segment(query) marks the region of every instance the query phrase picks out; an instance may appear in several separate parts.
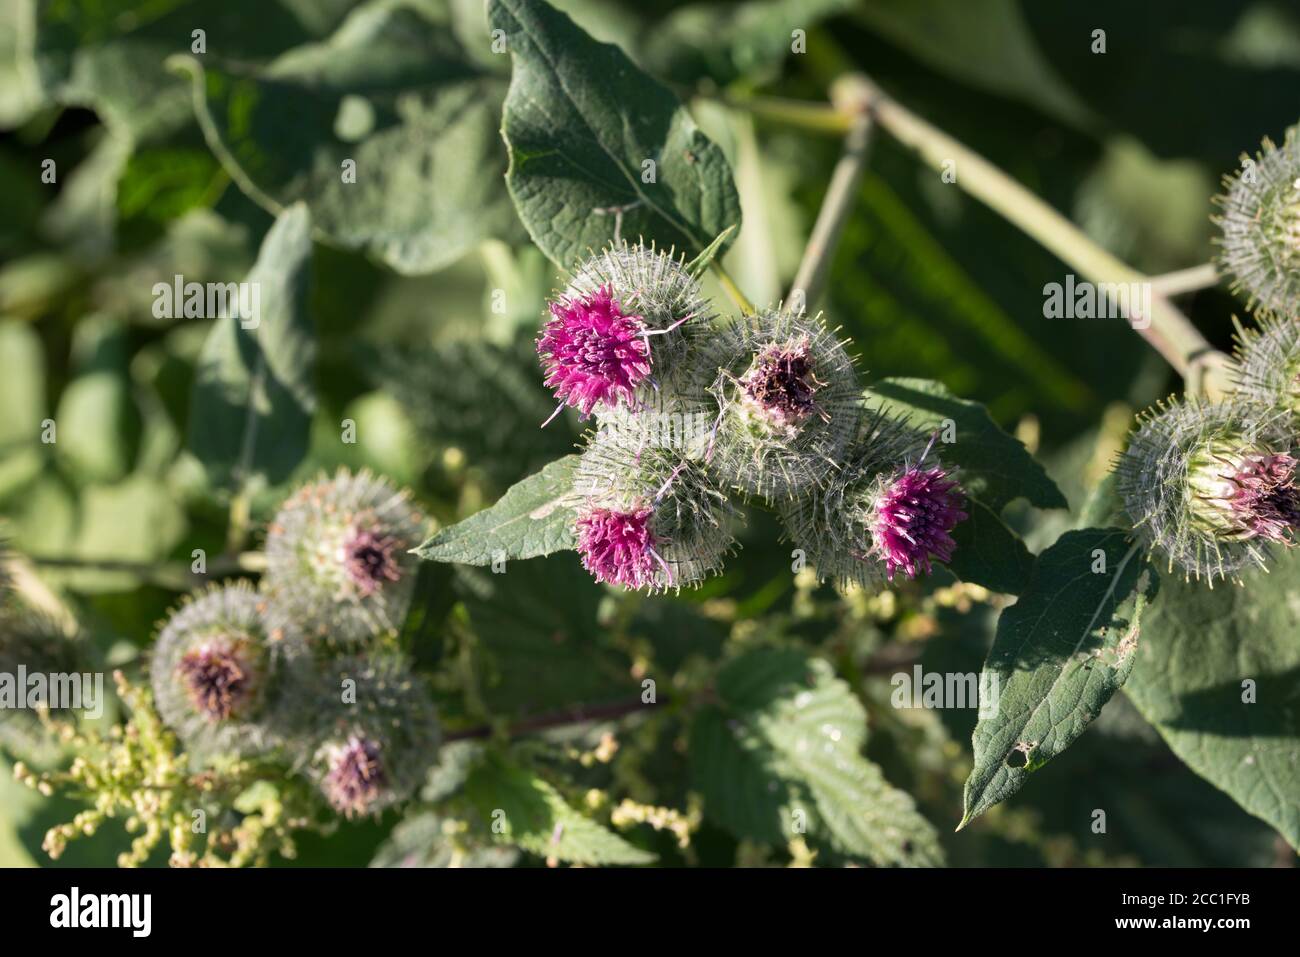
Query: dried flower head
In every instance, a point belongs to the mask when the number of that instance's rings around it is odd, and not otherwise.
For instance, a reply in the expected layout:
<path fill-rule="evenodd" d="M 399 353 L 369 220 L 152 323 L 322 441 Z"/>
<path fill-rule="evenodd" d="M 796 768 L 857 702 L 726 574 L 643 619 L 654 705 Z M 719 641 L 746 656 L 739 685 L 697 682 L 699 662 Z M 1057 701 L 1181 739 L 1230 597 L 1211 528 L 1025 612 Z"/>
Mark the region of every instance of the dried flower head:
<path fill-rule="evenodd" d="M 1233 291 L 1245 291 L 1250 306 L 1292 317 L 1300 306 L 1300 147 L 1295 128 L 1288 130 L 1281 149 L 1266 137 L 1256 158 L 1241 154 L 1242 171 L 1224 179 L 1225 193 L 1214 200 L 1223 211 L 1214 221 L 1222 228 L 1220 269 L 1233 277 Z"/>
<path fill-rule="evenodd" d="M 596 434 L 582 455 L 575 475 L 574 494 L 577 501 L 575 535 L 584 566 L 599 581 L 652 592 L 695 586 L 720 569 L 735 540 L 731 528 L 737 513 L 703 466 L 672 450 L 651 445 L 639 450 L 627 446 L 609 432 Z"/>
<path fill-rule="evenodd" d="M 824 480 L 838 468 L 838 461 L 859 424 L 861 409 L 858 380 L 845 347 L 819 319 L 779 307 L 739 319 L 719 332 L 701 351 L 697 380 L 715 400 L 717 419 L 708 454 L 711 465 L 726 483 L 748 494 L 774 499 L 793 496 Z"/>
<path fill-rule="evenodd" d="M 328 803 L 336 812 L 351 817 L 375 814 L 414 795 L 438 757 L 440 731 L 436 713 L 428 688 L 410 670 L 407 662 L 397 656 L 347 656 L 323 665 L 315 714 L 324 714 L 324 730 L 319 734 L 309 760 L 309 770 Z"/>
<path fill-rule="evenodd" d="M 1275 318 L 1260 315 L 1257 330 L 1239 327 L 1237 348 L 1234 358 L 1233 376 L 1237 393 L 1245 400 L 1267 408 L 1285 410 L 1294 423 L 1300 423 L 1300 324 L 1291 318 Z"/>
<path fill-rule="evenodd" d="M 1135 529 L 1149 548 L 1166 554 L 1170 568 L 1181 567 L 1186 576 L 1209 581 L 1236 577 L 1249 566 L 1266 567 L 1269 543 L 1291 544 L 1300 510 L 1300 496 L 1288 432 L 1279 413 L 1236 400 L 1221 403 L 1171 402 L 1144 418 L 1117 464 L 1118 489 Z"/>
<path fill-rule="evenodd" d="M 262 587 L 270 599 L 268 615 L 274 630 L 343 645 L 352 644 L 399 629 L 409 608 L 418 560 L 409 552 L 425 537 L 426 521 L 409 501 L 409 493 L 366 471 L 353 474 L 342 468 L 333 478 L 320 478 L 290 494 L 269 526 L 266 546 L 267 568 Z"/>
<path fill-rule="evenodd" d="M 192 751 L 207 759 L 218 755 L 247 756 L 263 753 L 281 743 L 285 719 L 297 703 L 287 689 L 292 682 L 287 673 L 303 665 L 304 648 L 292 638 L 275 640 L 270 637 L 264 610 L 266 601 L 244 582 L 212 588 L 184 602 L 165 622 L 151 655 L 150 676 L 158 713 Z"/>
<path fill-rule="evenodd" d="M 561 406 L 575 407 L 585 416 L 602 409 L 637 408 L 649 393 L 667 385 L 688 350 L 692 332 L 711 323 L 713 317 L 695 279 L 669 254 L 642 245 L 616 244 L 578 266 L 568 287 L 549 305 L 550 316 L 536 345 L 546 373 L 545 384 L 554 390 Z"/>
<path fill-rule="evenodd" d="M 782 505 L 781 511 L 793 543 L 802 550 L 820 577 L 848 586 L 876 587 L 901 572 L 909 578 L 932 571 L 932 561 L 949 562 L 956 546 L 950 532 L 969 516 L 963 511 L 964 499 L 959 483 L 933 452 L 932 442 L 900 421 L 877 411 L 865 421 L 862 433 L 846 454 L 844 466 L 828 483 Z"/>

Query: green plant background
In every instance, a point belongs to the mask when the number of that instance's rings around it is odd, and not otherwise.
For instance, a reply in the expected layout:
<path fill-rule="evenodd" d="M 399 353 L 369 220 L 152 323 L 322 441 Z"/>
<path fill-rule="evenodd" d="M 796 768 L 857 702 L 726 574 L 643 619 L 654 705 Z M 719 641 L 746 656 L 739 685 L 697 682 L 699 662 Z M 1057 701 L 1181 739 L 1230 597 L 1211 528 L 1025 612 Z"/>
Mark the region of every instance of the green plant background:
<path fill-rule="evenodd" d="M 211 320 L 153 318 L 153 282 L 240 280 L 253 265 L 276 208 L 305 198 L 318 229 L 304 308 L 316 335 L 315 403 L 306 456 L 252 500 L 253 520 L 265 521 L 288 485 L 336 465 L 367 466 L 409 486 L 445 526 L 469 515 L 571 448 L 580 426 L 569 414 L 538 430 L 551 409 L 530 345 L 557 272 L 523 231 L 505 188 L 506 153 L 498 131 L 510 60 L 492 53 L 477 0 L 414 2 L 396 48 L 368 43 L 352 8 L 385 4 L 311 0 L 154 3 L 0 0 L 0 501 L 10 546 L 27 555 L 188 565 L 193 548 L 221 551 L 230 490 L 192 455 L 191 389 Z M 592 36 L 613 41 L 682 98 L 732 167 L 745 222 L 722 261 L 752 301 L 774 301 L 789 284 L 839 150 L 838 140 L 775 126 L 694 94 L 725 90 L 821 100 L 844 70 L 864 69 L 896 98 L 1010 172 L 1114 252 L 1149 274 L 1199 264 L 1213 255 L 1210 198 L 1241 152 L 1293 124 L 1300 67 L 1300 14 L 1281 2 L 1019 3 L 1014 0 L 885 0 L 679 4 L 558 2 Z M 459 569 L 441 583 L 458 598 L 425 658 L 449 727 L 637 695 L 642 673 L 689 698 L 722 663 L 768 648 L 771 704 L 791 682 L 816 685 L 845 724 L 866 727 L 864 755 L 934 825 L 907 853 L 960 865 L 1294 865 L 1286 839 L 1186 767 L 1122 692 L 1083 736 L 1013 798 L 958 834 L 974 713 L 891 709 L 889 675 L 899 670 L 980 671 L 1003 600 L 931 584 L 849 601 L 794 577 L 771 517 L 755 512 L 726 574 L 693 594 L 652 599 L 610 593 L 591 583 L 571 554 L 517 563 L 500 579 Z M 995 420 L 1034 449 L 1073 507 L 1043 512 L 1015 502 L 1005 517 L 1037 552 L 1073 524 L 1137 410 L 1178 386 L 1166 368 L 1120 321 L 1042 319 L 1042 288 L 1067 270 L 1033 242 L 879 134 L 832 269 L 824 309 L 849 337 L 869 377 L 927 377 L 987 406 Z M 705 808 L 688 852 L 644 824 L 623 835 L 664 864 L 789 863 L 804 852 L 773 824 L 785 799 L 836 812 L 768 728 L 754 726 L 754 749 L 732 756 L 706 725 L 748 712 L 744 693 L 729 701 L 723 664 L 712 714 L 675 711 L 624 732 L 612 763 L 573 761 L 609 727 L 572 727 L 530 740 L 520 760 L 539 771 L 520 785 L 515 766 L 463 782 L 465 796 L 517 784 L 529 808 L 596 792 L 684 810 L 702 793 Z M 133 666 L 178 595 L 169 584 L 109 570 L 47 570 L 107 660 Z M 301 864 L 437 861 L 438 829 L 429 811 L 301 838 Z M 43 799 L 0 775 L 0 864 L 46 863 L 40 835 L 76 809 L 66 798 Z M 1132 697 L 1189 737 L 1207 729 L 1178 726 L 1179 675 L 1156 681 L 1175 650 L 1156 639 L 1136 662 Z M 1236 301 L 1213 289 L 1183 303 L 1215 346 L 1228 347 Z M 109 864 L 126 840 L 110 829 L 71 848 L 58 864 Z M 383 167 L 382 182 L 347 193 L 337 185 L 338 158 L 354 154 Z M 1292 790 L 1266 818 L 1295 837 L 1298 795 Z M 833 840 L 818 848 L 818 863 L 863 857 Z M 1192 635 L 1210 658 L 1237 634 Z M 900 814 L 860 775 L 850 790 Z M 205 29 L 209 53 L 188 60 L 192 29 Z M 727 794 L 756 754 L 755 787 Z M 40 444 L 36 423 L 56 419 L 59 443 Z M 807 53 L 789 54 L 791 29 L 807 29 Z M 356 421 L 356 445 L 338 442 L 343 419 Z M 1107 53 L 1089 52 L 1095 28 L 1107 30 Z M 1096 808 L 1107 810 L 1107 834 L 1090 830 Z M 44 160 L 56 162 L 57 183 L 40 182 Z M 1294 630 L 1276 655 L 1294 662 Z M 526 864 L 544 859 L 521 838 Z"/>

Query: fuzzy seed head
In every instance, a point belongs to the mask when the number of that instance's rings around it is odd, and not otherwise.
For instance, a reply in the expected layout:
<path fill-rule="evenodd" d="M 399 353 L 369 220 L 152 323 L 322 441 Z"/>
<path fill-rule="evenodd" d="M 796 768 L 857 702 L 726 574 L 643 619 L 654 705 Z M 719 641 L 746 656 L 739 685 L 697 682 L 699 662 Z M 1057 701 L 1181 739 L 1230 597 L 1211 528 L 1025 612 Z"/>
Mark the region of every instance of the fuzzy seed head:
<path fill-rule="evenodd" d="M 620 408 L 638 409 L 658 390 L 672 386 L 700 330 L 706 330 L 715 318 L 697 283 L 677 258 L 651 247 L 626 242 L 612 246 L 577 266 L 570 283 L 550 304 L 550 317 L 537 344 L 546 374 L 546 382 L 562 405 L 574 406 L 584 415 Z"/>
<path fill-rule="evenodd" d="M 1263 316 L 1258 317 L 1258 327 L 1253 329 L 1240 328 L 1234 359 L 1233 374 L 1236 392 L 1245 400 L 1267 408 L 1284 410 L 1295 424 L 1300 424 L 1300 324 L 1291 318 Z"/>
<path fill-rule="evenodd" d="M 1234 399 L 1221 403 L 1171 402 L 1145 418 L 1130 438 L 1129 445 L 1117 463 L 1117 486 L 1135 530 L 1150 550 L 1165 553 L 1170 568 L 1178 566 L 1188 578 L 1239 580 L 1243 569 L 1267 566 L 1270 542 L 1290 544 L 1300 506 L 1286 416 Z"/>
<path fill-rule="evenodd" d="M 392 805 L 406 800 L 416 792 L 437 760 L 441 734 L 436 712 L 427 686 L 410 670 L 409 662 L 397 655 L 345 656 L 319 664 L 317 700 L 313 713 L 317 736 L 307 759 L 308 771 L 334 811 L 349 817 L 377 814 Z"/>
<path fill-rule="evenodd" d="M 409 551 L 424 540 L 427 522 L 410 502 L 408 493 L 365 471 L 355 475 L 342 468 L 333 478 L 321 478 L 298 489 L 286 499 L 270 525 L 266 544 L 267 568 L 262 585 L 269 598 L 269 618 L 274 630 L 336 645 L 351 646 L 400 629 L 408 609 L 415 580 L 417 560 Z"/>
<path fill-rule="evenodd" d="M 630 448 L 612 433 L 600 432 L 593 437 L 580 459 L 573 484 L 576 507 L 575 535 L 584 566 L 597 580 L 649 592 L 698 586 L 705 578 L 720 571 L 726 554 L 734 544 L 732 529 L 737 513 L 703 467 L 669 448 L 650 446 L 640 449 Z"/>
<path fill-rule="evenodd" d="M 862 417 L 858 379 L 842 342 L 817 318 L 779 307 L 739 319 L 719 332 L 702 351 L 696 380 L 714 403 L 717 420 L 708 450 L 708 461 L 723 482 L 745 493 L 776 500 L 799 494 L 833 474 Z"/>
<path fill-rule="evenodd" d="M 951 536 L 952 528 L 967 518 L 958 481 L 932 451 L 929 437 L 907 426 L 905 422 L 876 411 L 865 418 L 861 432 L 845 455 L 844 465 L 826 484 L 781 504 L 779 509 L 793 545 L 802 550 L 821 580 L 830 579 L 845 587 L 878 588 L 901 572 L 909 578 L 932 571 L 932 562 L 950 562 L 956 545 Z"/>
<path fill-rule="evenodd" d="M 244 582 L 212 588 L 184 602 L 165 622 L 152 652 L 149 669 L 156 706 L 165 723 L 175 730 L 190 751 L 205 759 L 221 756 L 246 757 L 261 754 L 283 743 L 289 717 L 301 702 L 287 689 L 295 682 L 291 673 L 307 667 L 305 648 L 293 638 L 272 639 L 266 620 L 264 599 Z"/>
<path fill-rule="evenodd" d="M 1300 145 L 1294 128 L 1288 131 L 1281 149 L 1266 138 L 1254 160 L 1242 154 L 1242 171 L 1224 180 L 1225 193 L 1215 199 L 1223 212 L 1215 220 L 1222 229 L 1220 267 L 1233 277 L 1233 290 L 1247 293 L 1249 307 L 1290 316 L 1300 307 Z"/>

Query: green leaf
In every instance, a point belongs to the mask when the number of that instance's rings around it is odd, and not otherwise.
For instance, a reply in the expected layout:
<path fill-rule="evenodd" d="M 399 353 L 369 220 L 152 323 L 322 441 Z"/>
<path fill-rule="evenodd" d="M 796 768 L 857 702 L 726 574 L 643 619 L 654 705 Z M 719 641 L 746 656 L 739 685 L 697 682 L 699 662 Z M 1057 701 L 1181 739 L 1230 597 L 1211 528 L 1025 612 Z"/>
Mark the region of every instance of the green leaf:
<path fill-rule="evenodd" d="M 1231 796 L 1241 807 L 1274 827 L 1300 852 L 1300 709 L 1297 705 L 1300 664 L 1300 553 L 1289 549 L 1278 555 L 1270 574 L 1253 576 L 1244 587 L 1225 586 L 1213 589 L 1169 576 L 1146 618 L 1135 671 L 1126 688 L 1128 695 L 1174 751 L 1192 770 Z"/>
<path fill-rule="evenodd" d="M 514 63 L 502 127 L 511 157 L 506 181 L 518 213 L 536 244 L 561 268 L 571 267 L 580 257 L 618 237 L 644 240 L 694 257 L 742 217 L 729 166 L 720 149 L 706 137 L 671 91 L 636 67 L 618 47 L 596 42 L 567 17 L 540 0 L 490 0 L 489 23 L 503 32 Z"/>
<path fill-rule="evenodd" d="M 860 702 L 827 664 L 796 649 L 755 649 L 724 665 L 716 679 L 717 704 L 702 708 L 691 727 L 690 758 L 695 787 L 705 796 L 705 814 L 739 837 L 779 844 L 802 835 L 841 854 L 881 865 L 937 865 L 944 859 L 934 829 L 918 812 L 910 796 L 888 784 L 879 768 L 861 755 L 866 736 L 866 714 Z"/>
<path fill-rule="evenodd" d="M 232 489 L 258 478 L 274 484 L 285 479 L 306 453 L 315 401 L 314 371 L 316 347 L 313 325 L 306 310 L 311 257 L 310 216 L 305 206 L 299 203 L 282 213 L 265 237 L 257 261 L 245 280 L 258 294 L 257 322 L 245 322 L 233 314 L 216 320 L 200 355 L 189 413 L 188 446 L 204 466 L 212 484 Z"/>
<path fill-rule="evenodd" d="M 505 166 L 497 131 L 503 81 L 473 62 L 446 27 L 432 22 L 412 4 L 370 3 L 359 6 L 327 41 L 292 49 L 261 70 L 248 71 L 178 56 L 172 63 L 192 76 L 194 107 L 208 144 L 242 191 L 273 214 L 298 200 L 309 204 L 316 227 L 338 246 L 368 252 L 402 274 L 428 273 L 446 266 L 487 237 L 509 233 L 515 218 L 500 181 Z"/>
<path fill-rule="evenodd" d="M 964 508 L 969 517 L 953 529 L 952 536 L 956 544 L 952 559 L 945 566 L 962 581 L 974 583 L 1004 594 L 1021 594 L 1028 585 L 1034 564 L 1034 557 L 1020 538 L 987 506 L 975 499 L 968 499 Z"/>
<path fill-rule="evenodd" d="M 955 396 L 939 383 L 921 379 L 896 378 L 879 381 L 866 391 L 868 408 L 883 407 L 892 413 L 906 415 L 911 426 L 923 432 L 940 432 L 934 450 L 945 462 L 960 467 L 962 484 L 967 493 L 998 513 L 1011 501 L 1021 496 L 1040 508 L 1066 508 L 1068 503 L 1041 465 L 1033 458 L 1021 442 L 999 429 L 982 405 Z M 949 421 L 953 427 L 950 434 L 946 434 Z"/>
<path fill-rule="evenodd" d="M 470 775 L 465 794 L 484 820 L 502 828 L 498 838 L 503 843 L 515 845 L 539 856 L 573 863 L 593 865 L 628 865 L 652 863 L 656 855 L 636 847 L 568 805 L 556 789 L 532 771 L 511 763 L 501 755 L 492 755 Z"/>
<path fill-rule="evenodd" d="M 516 484 L 494 505 L 434 535 L 415 550 L 425 560 L 485 566 L 496 560 L 526 559 L 574 548 L 572 493 L 573 476 L 579 456 L 570 454 L 549 464 L 539 472 Z"/>
<path fill-rule="evenodd" d="M 643 59 L 648 67 L 675 81 L 692 86 L 705 76 L 721 87 L 744 77 L 752 82 L 759 76 L 773 73 L 792 52 L 792 33 L 794 29 L 809 30 L 826 17 L 847 11 L 855 5 L 855 0 L 760 0 L 746 3 L 694 3 L 677 9 L 649 30 Z"/>
<path fill-rule="evenodd" d="M 1080 735 L 1127 678 L 1133 667 L 1142 611 L 1158 587 L 1156 575 L 1121 529 L 1087 529 L 1068 532 L 1038 557 L 1028 589 L 999 616 L 995 639 L 981 675 L 979 687 L 991 696 L 992 713 L 980 717 L 973 735 L 974 766 L 965 786 L 963 827 L 978 815 L 1014 794 L 1031 774 L 1065 749 Z"/>
<path fill-rule="evenodd" d="M 520 853 L 513 848 L 485 844 L 477 835 L 458 833 L 456 822 L 448 821 L 449 827 L 444 829 L 444 817 L 430 812 L 422 812 L 404 820 L 394 827 L 390 836 L 376 852 L 370 866 L 380 868 L 494 868 L 514 866 Z"/>
<path fill-rule="evenodd" d="M 738 226 L 733 225 L 723 231 L 697 256 L 686 266 L 687 270 L 692 276 L 699 278 L 709 267 L 719 254 L 726 244 L 730 242 Z"/>

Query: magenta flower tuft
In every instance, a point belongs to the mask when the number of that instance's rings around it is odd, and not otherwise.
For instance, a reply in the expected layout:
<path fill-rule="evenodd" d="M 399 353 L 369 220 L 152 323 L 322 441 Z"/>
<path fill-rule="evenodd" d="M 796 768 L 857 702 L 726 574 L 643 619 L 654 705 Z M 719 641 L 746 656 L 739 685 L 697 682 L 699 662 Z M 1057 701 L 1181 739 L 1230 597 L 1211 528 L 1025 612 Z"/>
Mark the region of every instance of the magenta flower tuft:
<path fill-rule="evenodd" d="M 642 506 L 625 512 L 597 506 L 577 520 L 578 548 L 583 557 L 583 565 L 598 581 L 620 584 L 633 589 L 655 585 L 656 567 L 664 564 L 655 549 L 657 542 L 648 525 L 654 509 Z"/>
<path fill-rule="evenodd" d="M 882 488 L 876 499 L 870 529 L 875 552 L 885 563 L 887 577 L 892 581 L 895 571 L 900 570 L 913 579 L 920 570 L 931 571 L 931 558 L 948 562 L 956 545 L 949 532 L 968 515 L 960 509 L 964 502 L 960 488 L 941 466 L 923 469 L 916 465 L 908 468 Z"/>
<path fill-rule="evenodd" d="M 578 408 L 585 418 L 597 405 L 632 405 L 635 388 L 650 374 L 651 362 L 646 326 L 641 316 L 625 314 L 607 285 L 590 294 L 553 303 L 550 307 L 552 319 L 547 322 L 536 347 L 546 372 L 545 385 L 553 389 L 561 404 Z"/>
<path fill-rule="evenodd" d="M 397 539 L 390 535 L 377 534 L 373 531 L 357 528 L 344 545 L 344 565 L 348 576 L 355 586 L 360 597 L 368 598 L 386 582 L 397 582 L 402 578 L 401 570 L 394 556 L 394 552 L 398 544 Z"/>
<path fill-rule="evenodd" d="M 381 759 L 381 748 L 376 742 L 354 734 L 330 756 L 329 769 L 325 777 L 323 790 L 333 808 L 349 817 L 369 813 L 382 798 L 387 787 L 387 779 Z"/>
<path fill-rule="evenodd" d="M 739 381 L 746 396 L 760 408 L 776 424 L 783 428 L 790 428 L 798 425 L 819 409 L 813 397 L 822 384 L 814 375 L 809 341 L 807 337 L 799 341 L 787 344 L 770 344 L 757 356 L 752 367 Z"/>
<path fill-rule="evenodd" d="M 177 666 L 177 672 L 183 681 L 196 711 L 214 722 L 228 720 L 247 707 L 257 686 L 257 676 L 246 651 L 238 642 L 208 641 L 183 655 Z"/>
<path fill-rule="evenodd" d="M 1290 455 L 1265 452 L 1251 452 L 1243 456 L 1215 455 L 1211 464 L 1192 475 L 1189 490 L 1193 499 L 1193 512 L 1205 522 L 1207 511 L 1220 519 L 1212 528 L 1222 537 L 1235 540 L 1247 540 L 1258 537 L 1290 545 L 1294 529 L 1300 522 L 1300 492 L 1295 483 L 1296 459 Z"/>

